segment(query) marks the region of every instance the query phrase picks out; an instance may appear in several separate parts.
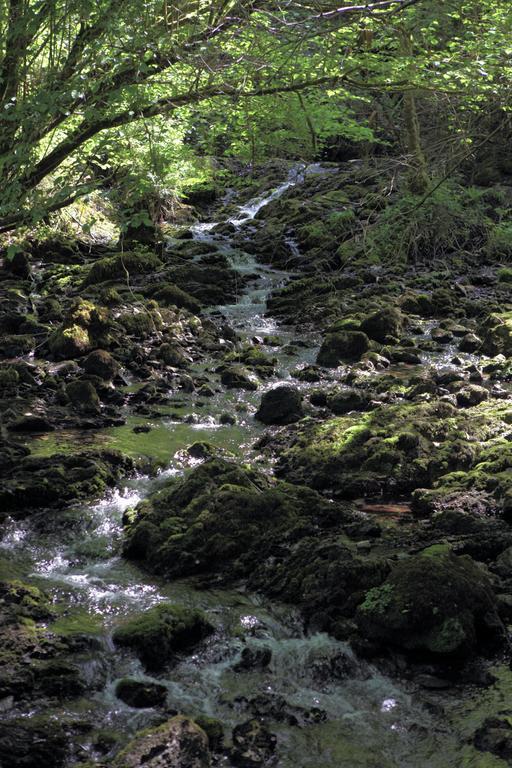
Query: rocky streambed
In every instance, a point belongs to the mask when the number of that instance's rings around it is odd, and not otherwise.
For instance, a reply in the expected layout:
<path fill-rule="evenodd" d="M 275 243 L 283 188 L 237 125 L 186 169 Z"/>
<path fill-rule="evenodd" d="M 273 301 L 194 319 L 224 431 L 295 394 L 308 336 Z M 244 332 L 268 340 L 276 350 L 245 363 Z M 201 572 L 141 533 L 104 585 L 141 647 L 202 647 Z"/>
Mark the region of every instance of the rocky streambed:
<path fill-rule="evenodd" d="M 512 761 L 508 624 L 512 619 L 512 373 L 512 306 L 506 266 L 448 254 L 445 263 L 372 265 L 341 250 L 375 208 L 383 180 L 355 165 L 295 167 L 242 206 L 227 197 L 213 208 L 210 220 L 177 231 L 156 254 L 133 243 L 120 251 L 59 241 L 30 243 L 30 254 L 4 263 L 1 286 L 2 486 L 0 707 L 0 765 L 5 766 L 113 765 L 118 766 L 388 766 L 503 766 Z"/>

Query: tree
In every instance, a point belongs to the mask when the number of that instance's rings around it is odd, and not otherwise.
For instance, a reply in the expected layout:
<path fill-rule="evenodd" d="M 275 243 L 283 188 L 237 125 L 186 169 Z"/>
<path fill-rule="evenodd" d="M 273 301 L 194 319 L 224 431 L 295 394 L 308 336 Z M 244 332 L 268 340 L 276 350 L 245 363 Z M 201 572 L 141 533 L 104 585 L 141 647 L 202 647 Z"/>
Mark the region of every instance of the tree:
<path fill-rule="evenodd" d="M 439 0 L 434 4 L 421 0 L 382 0 L 338 6 L 328 0 L 224 0 L 215 3 L 199 0 L 171 4 L 166 0 L 39 0 L 2 0 L 0 19 L 0 233 L 36 221 L 90 190 L 94 183 L 88 160 L 97 137 L 142 119 L 174 114 L 192 105 L 211 105 L 215 99 L 229 100 L 235 112 L 239 104 L 247 110 L 250 99 L 296 93 L 293 107 L 307 117 L 310 140 L 315 143 L 315 122 L 307 105 L 327 103 L 326 91 L 339 94 L 341 99 L 363 94 L 406 93 L 410 105 L 424 93 L 459 93 L 475 106 L 492 93 L 499 101 L 506 87 L 497 74 L 504 61 L 496 53 L 498 44 L 505 42 L 510 22 L 496 0 Z M 415 34 L 413 72 L 410 57 L 397 47 L 396 23 L 399 16 Z M 362 31 L 370 31 L 373 43 L 361 45 Z"/>

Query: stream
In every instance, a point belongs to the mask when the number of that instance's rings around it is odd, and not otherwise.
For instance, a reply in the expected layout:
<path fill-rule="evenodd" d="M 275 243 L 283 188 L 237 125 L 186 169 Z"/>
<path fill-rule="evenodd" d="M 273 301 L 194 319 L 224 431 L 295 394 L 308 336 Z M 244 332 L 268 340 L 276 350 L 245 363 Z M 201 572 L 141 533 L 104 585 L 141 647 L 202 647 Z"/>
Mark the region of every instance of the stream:
<path fill-rule="evenodd" d="M 392 679 L 367 662 L 356 659 L 349 646 L 322 633 L 305 634 L 297 610 L 242 590 L 196 590 L 187 580 L 168 584 L 150 576 L 119 556 L 123 513 L 171 477 L 180 475 L 195 462 L 183 449 L 202 440 L 268 470 L 268 460 L 256 455 L 252 446 L 265 429 L 252 417 L 264 390 L 289 380 L 296 365 L 314 363 L 321 338 L 314 332 L 297 337 L 295 328 L 282 326 L 266 315 L 266 297 L 290 278 L 290 273 L 259 264 L 255 258 L 231 246 L 231 236 L 215 234 L 213 222 L 192 227 L 195 240 L 214 242 L 241 274 L 253 277 L 236 304 L 211 309 L 213 319 L 221 318 L 247 341 L 257 336 L 264 350 L 279 359 L 278 372 L 255 393 L 239 390 L 217 392 L 206 400 L 195 394 L 178 398 L 172 410 L 181 416 L 150 420 L 151 432 L 136 434 L 133 426 L 148 424 L 148 418 L 128 413 L 126 425 L 79 436 L 82 444 L 106 445 L 136 456 L 146 455 L 168 464 L 156 477 L 137 476 L 94 504 L 78 510 L 88 529 L 86 538 L 73 532 L 72 526 L 47 533 L 34 529 L 28 521 L 11 523 L 0 546 L 18 572 L 33 579 L 51 593 L 58 615 L 55 627 L 61 631 L 94 631 L 95 647 L 81 656 L 80 665 L 91 689 L 81 698 L 54 708 L 55 718 L 86 719 L 114 732 L 125 742 L 137 730 L 160 722 L 162 716 L 153 709 L 133 709 L 115 697 L 115 685 L 120 678 L 155 679 L 168 688 L 167 711 L 216 717 L 230 728 L 250 718 L 245 703 L 257 697 L 262 713 L 277 710 L 270 727 L 278 737 L 277 765 L 287 768 L 450 768 L 483 766 L 482 757 L 470 744 L 461 748 L 461 736 L 469 736 L 486 711 L 496 711 L 509 695 L 509 679 L 491 690 L 465 690 L 464 699 L 444 691 L 421 691 L 411 682 Z M 195 651 L 155 678 L 149 677 L 136 657 L 115 649 L 110 635 L 120 620 L 165 600 L 204 609 L 217 631 Z M 258 210 L 303 180 L 305 174 L 330 172 L 317 165 L 293 170 L 281 187 L 244 205 L 227 221 L 248 231 Z M 58 432 L 32 439 L 31 448 L 38 455 L 76 448 L 77 434 Z M 271 650 L 272 658 L 268 668 L 246 671 L 234 670 L 246 647 Z M 99 759 L 85 733 L 78 746 L 83 759 Z M 219 424 L 221 413 L 237 413 L 237 424 Z M 33 710 L 14 710 L 8 716 L 29 716 Z M 442 355 L 448 360 L 454 353 L 448 346 Z"/>

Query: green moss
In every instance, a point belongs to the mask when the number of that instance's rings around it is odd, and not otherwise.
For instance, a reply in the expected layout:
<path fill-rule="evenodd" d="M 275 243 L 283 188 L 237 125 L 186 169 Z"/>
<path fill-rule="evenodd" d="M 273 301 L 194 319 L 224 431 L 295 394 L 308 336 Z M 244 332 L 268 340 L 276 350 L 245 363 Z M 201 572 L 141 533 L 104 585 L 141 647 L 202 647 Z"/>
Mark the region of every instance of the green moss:
<path fill-rule="evenodd" d="M 394 586 L 390 584 L 385 584 L 373 588 L 367 592 L 364 600 L 360 607 L 360 611 L 369 611 L 377 613 L 384 613 L 391 604 L 394 588 Z"/>
<path fill-rule="evenodd" d="M 506 283 L 512 283 L 512 268 L 508 267 L 504 267 L 499 270 L 497 274 L 499 282 Z M 512 236 L 511 238 L 511 251 L 512 249 Z"/>
<path fill-rule="evenodd" d="M 145 274 L 158 271 L 162 264 L 161 260 L 153 253 L 143 250 L 138 251 L 132 251 L 118 254 L 98 260 L 91 267 L 88 274 L 85 279 L 84 285 L 89 286 L 113 280 L 128 280 L 130 275 L 134 275 Z"/>
<path fill-rule="evenodd" d="M 409 650 L 420 650 L 427 651 L 442 658 L 456 655 L 459 660 L 475 651 L 479 645 L 484 648 L 496 647 L 504 642 L 505 632 L 497 613 L 496 602 L 489 579 L 469 556 L 458 557 L 448 552 L 427 555 L 419 554 L 397 564 L 379 590 L 371 590 L 358 610 L 357 619 L 361 631 L 371 638 Z"/>
<path fill-rule="evenodd" d="M 114 641 L 118 646 L 130 648 L 136 652 L 147 667 L 151 669 L 160 669 L 175 656 L 177 652 L 187 650 L 212 632 L 213 628 L 202 613 L 185 607 L 163 603 L 148 610 L 143 614 L 129 620 L 115 630 L 113 637 Z"/>

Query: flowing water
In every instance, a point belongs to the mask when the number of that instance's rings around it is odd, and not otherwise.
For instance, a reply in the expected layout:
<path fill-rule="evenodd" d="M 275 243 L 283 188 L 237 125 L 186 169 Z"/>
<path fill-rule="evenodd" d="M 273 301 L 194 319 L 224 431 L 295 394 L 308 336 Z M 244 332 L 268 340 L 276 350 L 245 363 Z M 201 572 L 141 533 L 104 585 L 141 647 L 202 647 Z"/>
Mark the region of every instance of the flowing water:
<path fill-rule="evenodd" d="M 205 609 L 217 632 L 192 655 L 184 658 L 157 679 L 168 687 L 168 709 L 193 715 L 208 714 L 231 726 L 251 718 L 246 701 L 257 698 L 260 711 L 279 711 L 272 729 L 278 736 L 278 766 L 309 768 L 451 768 L 481 766 L 481 757 L 470 745 L 461 746 L 460 738 L 474 731 L 473 712 L 496 711 L 509 694 L 509 677 L 489 693 L 465 694 L 465 700 L 438 692 L 418 694 L 415 685 L 390 679 L 371 665 L 356 659 L 348 646 L 324 634 L 305 634 L 296 610 L 238 590 L 195 590 L 186 580 L 166 585 L 119 557 L 123 512 L 170 478 L 181 474 L 192 462 L 182 449 L 198 440 L 205 440 L 253 462 L 259 461 L 251 446 L 263 430 L 252 417 L 262 390 L 258 394 L 236 391 L 222 392 L 209 399 L 205 407 L 194 394 L 176 404 L 181 419 L 165 418 L 151 423 L 152 432 L 135 435 L 132 427 L 148 420 L 130 416 L 125 427 L 107 429 L 90 436 L 91 443 L 118 447 L 134 456 L 148 454 L 168 464 L 157 477 L 138 476 L 94 505 L 72 510 L 69 518 L 82 521 L 80 526 L 62 526 L 47 533 L 35 531 L 29 522 L 11 525 L 0 545 L 12 563 L 13 571 L 37 579 L 52 595 L 59 615 L 55 628 L 62 632 L 82 630 L 96 635 L 94 651 L 82 655 L 82 673 L 96 692 L 53 710 L 56 717 L 86 718 L 120 733 L 124 741 L 136 730 L 158 721 L 153 709 L 133 710 L 114 696 L 116 681 L 125 676 L 149 679 L 137 659 L 114 648 L 110 634 L 119 620 L 165 600 Z M 215 308 L 242 337 L 274 337 L 262 348 L 279 357 L 279 371 L 265 386 L 288 380 L 297 363 L 314 362 L 319 340 L 314 334 L 301 338 L 300 352 L 293 349 L 294 329 L 279 326 L 265 314 L 267 295 L 289 278 L 289 274 L 258 264 L 254 258 L 231 247 L 229 237 L 215 235 L 212 224 L 194 226 L 195 239 L 214 242 L 243 274 L 256 276 L 234 305 Z M 236 227 L 247 226 L 263 206 L 303 180 L 305 173 L 324 172 L 320 166 L 296 169 L 285 182 L 266 197 L 260 197 L 243 206 L 230 220 Z M 265 670 L 241 672 L 233 670 L 245 646 L 270 649 L 273 657 Z M 37 454 L 76 447 L 77 435 L 65 432 L 47 436 L 31 446 Z M 220 425 L 218 415 L 224 412 L 238 413 L 237 425 Z M 85 735 L 81 742 L 84 756 L 95 757 Z M 504 765 L 487 756 L 485 766 Z"/>

